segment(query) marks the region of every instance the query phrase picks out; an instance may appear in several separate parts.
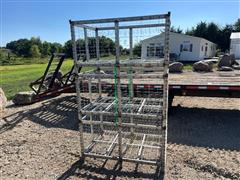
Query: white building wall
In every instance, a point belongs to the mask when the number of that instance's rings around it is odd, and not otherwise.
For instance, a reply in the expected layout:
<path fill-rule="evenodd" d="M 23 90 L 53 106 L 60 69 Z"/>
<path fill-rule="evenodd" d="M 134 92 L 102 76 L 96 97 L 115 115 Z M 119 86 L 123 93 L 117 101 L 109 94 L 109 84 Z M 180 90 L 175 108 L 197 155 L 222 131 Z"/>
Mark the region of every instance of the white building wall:
<path fill-rule="evenodd" d="M 230 54 L 234 54 L 236 59 L 240 59 L 240 39 L 231 39 L 230 48 Z"/>
<path fill-rule="evenodd" d="M 200 42 L 199 39 L 190 37 L 191 36 L 183 36 L 175 38 L 177 39 L 175 42 L 174 37 L 172 41 L 173 45 L 174 46 L 178 46 L 178 52 L 180 55 L 180 60 L 185 61 L 196 61 L 201 59 L 199 55 Z M 192 52 L 188 51 L 184 51 L 180 52 L 180 48 L 181 44 L 185 45 L 192 44 Z"/>
<path fill-rule="evenodd" d="M 207 40 L 203 39 L 201 39 L 200 50 L 200 57 L 201 59 L 214 57 L 216 52 L 216 44 L 213 43 Z"/>
<path fill-rule="evenodd" d="M 216 48 L 212 48 L 212 50 L 211 51 L 211 46 L 215 46 L 215 44 L 201 38 L 174 33 L 170 33 L 170 53 L 174 53 L 178 55 L 181 61 L 196 61 L 201 60 L 205 58 L 214 57 Z M 148 47 L 150 43 L 155 43 L 153 44 L 159 43 L 163 45 L 164 43 L 164 34 L 160 34 L 162 35 L 157 36 L 147 39 L 142 42 L 142 58 L 147 59 L 148 59 L 147 54 L 147 45 Z M 192 52 L 188 51 L 184 51 L 180 52 L 180 48 L 181 44 L 184 46 L 189 47 L 191 43 L 192 45 Z M 208 42 L 208 45 L 207 52 L 203 51 L 201 51 L 201 47 Z M 205 46 L 204 49 L 205 50 Z"/>

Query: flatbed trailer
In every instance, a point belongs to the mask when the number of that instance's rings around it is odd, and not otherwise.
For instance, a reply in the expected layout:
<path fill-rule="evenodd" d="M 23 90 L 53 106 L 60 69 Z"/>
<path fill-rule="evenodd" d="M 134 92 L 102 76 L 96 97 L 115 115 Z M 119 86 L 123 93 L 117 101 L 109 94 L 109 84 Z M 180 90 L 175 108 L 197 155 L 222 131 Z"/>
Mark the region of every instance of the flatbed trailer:
<path fill-rule="evenodd" d="M 217 97 L 236 98 L 240 98 L 240 70 L 236 71 L 227 72 L 213 71 L 215 72 L 201 73 L 197 72 L 187 71 L 180 73 L 169 74 L 169 104 L 171 104 L 173 100 L 174 96 L 187 96 L 210 97 Z M 145 81 L 144 79 L 134 80 L 133 84 L 134 92 L 139 94 L 139 92 L 157 91 L 162 85 L 155 83 L 160 81 L 152 79 L 151 81 Z M 55 94 L 65 93 L 70 92 L 75 92 L 75 83 L 73 83 L 61 88 L 41 94 L 38 100 L 47 96 L 51 96 Z M 109 93 L 114 92 L 114 81 L 106 79 L 102 83 L 102 89 L 103 93 Z M 88 82 L 83 80 L 81 85 L 82 91 L 86 90 L 87 92 L 88 86 Z M 97 79 L 92 81 L 93 92 L 98 89 Z M 128 85 L 128 81 L 126 78 L 126 82 L 122 86 L 122 90 L 127 92 Z"/>
<path fill-rule="evenodd" d="M 170 74 L 169 77 L 169 102 L 171 103 L 175 95 L 176 96 L 188 96 L 209 97 L 217 97 L 236 98 L 240 98 L 240 71 L 223 72 L 219 71 L 210 72 L 206 73 L 202 73 L 189 71 L 186 71 L 182 73 Z M 144 92 L 153 91 L 161 88 L 161 84 L 157 84 L 154 82 L 160 82 L 154 80 L 148 81 L 143 80 L 145 79 L 140 79 L 133 82 L 133 86 L 136 93 L 141 91 Z M 109 92 L 109 90 L 114 89 L 114 85 L 113 81 L 109 83 L 107 79 L 105 85 L 103 82 L 103 89 L 105 92 Z M 127 79 L 126 80 L 126 84 L 123 85 L 123 90 L 128 88 Z M 87 88 L 87 84 L 85 84 L 82 89 Z"/>
<path fill-rule="evenodd" d="M 240 71 L 223 72 L 217 71 L 207 73 L 203 73 L 193 72 L 187 71 L 189 72 L 184 72 L 180 74 L 171 74 L 169 78 L 169 103 L 171 106 L 174 96 L 188 96 L 209 97 L 215 97 L 236 98 L 240 98 Z"/>

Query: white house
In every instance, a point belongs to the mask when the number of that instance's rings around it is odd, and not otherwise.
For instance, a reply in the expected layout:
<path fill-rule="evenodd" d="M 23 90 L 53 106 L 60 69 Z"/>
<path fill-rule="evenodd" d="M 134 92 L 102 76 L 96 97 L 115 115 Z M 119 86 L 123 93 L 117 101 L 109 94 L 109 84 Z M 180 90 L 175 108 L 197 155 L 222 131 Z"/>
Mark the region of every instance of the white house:
<path fill-rule="evenodd" d="M 240 59 L 240 32 L 233 32 L 232 34 L 231 32 L 230 41 L 231 39 L 230 48 L 230 54 L 234 54 L 236 59 Z"/>
<path fill-rule="evenodd" d="M 213 43 L 203 38 L 196 37 L 183 34 L 170 32 L 170 54 L 174 54 L 177 56 L 180 61 L 196 61 L 201 60 L 215 56 L 216 48 L 216 44 Z M 142 41 L 142 48 L 141 55 L 143 59 L 152 59 L 163 56 L 164 40 L 164 33 L 159 34 L 161 35 L 154 36 L 149 38 Z"/>

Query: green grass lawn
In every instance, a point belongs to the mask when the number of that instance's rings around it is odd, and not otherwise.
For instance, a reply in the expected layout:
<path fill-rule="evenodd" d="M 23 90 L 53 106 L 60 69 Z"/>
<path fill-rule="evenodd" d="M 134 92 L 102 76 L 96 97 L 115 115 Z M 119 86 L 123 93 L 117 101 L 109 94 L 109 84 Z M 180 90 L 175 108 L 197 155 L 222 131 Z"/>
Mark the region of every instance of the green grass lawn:
<path fill-rule="evenodd" d="M 20 65 L 0 66 L 0 87 L 2 87 L 8 99 L 12 99 L 12 98 L 17 92 L 24 91 L 28 91 L 30 90 L 29 85 L 29 83 L 37 79 L 42 76 L 46 68 L 47 64 L 46 63 L 44 64 L 34 64 Z M 62 68 L 61 69 L 64 73 L 70 70 L 73 64 L 73 60 L 66 60 L 63 64 Z"/>
<path fill-rule="evenodd" d="M 38 60 L 24 59 L 24 62 L 21 63 L 25 63 L 27 64 L 15 65 L 8 65 L 0 66 L 0 86 L 4 91 L 8 99 L 8 100 L 12 99 L 14 95 L 18 92 L 31 90 L 29 86 L 30 82 L 31 82 L 37 79 L 42 76 L 47 66 L 47 60 Z M 65 60 L 60 70 L 64 73 L 68 72 L 71 68 L 73 64 L 73 60 L 67 59 L 69 60 Z M 110 56 L 106 57 L 100 58 L 106 60 L 115 59 L 115 57 L 113 56 Z M 87 71 L 91 69 L 86 67 L 81 71 Z M 121 59 L 127 59 L 127 56 L 121 56 Z M 31 64 L 31 62 L 36 62 L 35 64 Z"/>
<path fill-rule="evenodd" d="M 190 64 L 186 64 L 188 65 L 184 65 L 183 70 L 191 71 L 192 69 L 192 65 Z"/>

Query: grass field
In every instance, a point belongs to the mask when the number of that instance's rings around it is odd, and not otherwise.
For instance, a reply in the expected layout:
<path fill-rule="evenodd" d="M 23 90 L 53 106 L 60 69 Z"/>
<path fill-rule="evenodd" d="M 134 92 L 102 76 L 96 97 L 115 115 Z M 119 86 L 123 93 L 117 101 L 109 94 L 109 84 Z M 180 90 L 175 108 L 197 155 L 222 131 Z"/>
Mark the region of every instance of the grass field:
<path fill-rule="evenodd" d="M 12 99 L 12 98 L 17 92 L 24 91 L 30 91 L 29 84 L 32 80 L 33 81 L 42 76 L 46 68 L 47 64 L 28 64 L 26 65 L 18 65 L 4 66 L 0 66 L 0 87 L 2 87 L 8 99 Z M 73 64 L 73 60 L 66 60 L 63 65 L 61 69 L 64 73 L 70 70 Z"/>
<path fill-rule="evenodd" d="M 31 90 L 29 86 L 29 83 L 37 79 L 42 76 L 47 66 L 47 60 L 45 59 L 39 59 L 41 60 L 35 59 L 25 59 L 23 60 L 25 61 L 21 60 L 22 63 L 26 63 L 27 64 L 15 65 L 8 65 L 0 66 L 0 87 L 2 87 L 8 99 L 8 100 L 12 99 L 14 95 L 18 92 Z M 70 60 L 65 60 L 61 68 L 64 74 L 65 73 L 70 70 L 73 64 L 73 61 L 69 59 Z M 107 57 L 103 57 L 104 60 L 114 59 L 114 56 L 109 56 Z M 127 56 L 121 56 L 121 59 L 127 59 Z M 28 64 L 32 62 L 36 62 L 36 64 Z M 89 68 L 85 69 L 89 71 Z"/>

